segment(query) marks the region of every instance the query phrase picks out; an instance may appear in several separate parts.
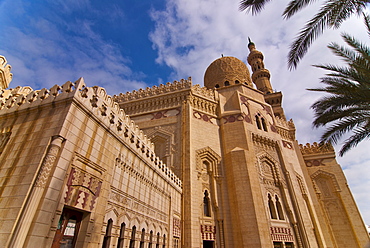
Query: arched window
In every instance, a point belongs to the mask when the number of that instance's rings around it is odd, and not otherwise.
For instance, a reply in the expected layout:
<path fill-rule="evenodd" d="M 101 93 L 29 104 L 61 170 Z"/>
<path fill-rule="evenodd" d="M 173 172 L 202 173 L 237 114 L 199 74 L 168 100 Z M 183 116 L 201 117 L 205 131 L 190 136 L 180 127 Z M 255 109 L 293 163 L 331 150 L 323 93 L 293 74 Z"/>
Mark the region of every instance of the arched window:
<path fill-rule="evenodd" d="M 120 230 L 120 234 L 118 238 L 117 248 L 123 248 L 124 241 L 124 237 L 126 224 L 123 222 L 121 225 Z"/>
<path fill-rule="evenodd" d="M 131 237 L 130 242 L 129 248 L 134 248 L 135 246 L 135 240 L 136 230 L 136 226 L 133 226 L 132 229 Z"/>
<path fill-rule="evenodd" d="M 166 236 L 164 233 L 163 238 L 163 248 L 167 247 L 166 246 Z"/>
<path fill-rule="evenodd" d="M 106 232 L 104 236 L 104 238 L 102 248 L 108 248 L 110 245 L 111 237 L 111 233 L 113 224 L 113 220 L 111 219 L 109 219 L 107 223 Z"/>
<path fill-rule="evenodd" d="M 266 123 L 264 118 L 261 118 L 261 120 L 262 126 L 264 131 L 267 131 L 267 128 Z"/>
<path fill-rule="evenodd" d="M 274 203 L 270 194 L 268 194 L 268 204 L 270 213 L 270 217 L 273 219 L 277 219 L 277 216 L 275 207 Z"/>
<path fill-rule="evenodd" d="M 140 248 L 144 248 L 145 236 L 145 230 L 143 227 L 141 235 L 140 246 L 139 245 Z"/>
<path fill-rule="evenodd" d="M 255 118 L 256 124 L 258 129 L 261 129 L 261 124 L 259 116 L 256 115 Z"/>
<path fill-rule="evenodd" d="M 225 81 L 224 84 L 225 86 L 229 86 L 230 85 L 229 81 Z"/>
<path fill-rule="evenodd" d="M 279 200 L 278 196 L 275 196 L 276 202 L 276 208 L 278 213 L 279 219 L 280 220 L 284 220 L 284 216 L 281 204 Z"/>
<path fill-rule="evenodd" d="M 149 241 L 148 248 L 152 248 L 153 240 L 153 231 L 150 231 L 150 236 Z"/>
<path fill-rule="evenodd" d="M 204 212 L 204 216 L 211 217 L 210 206 L 210 202 L 209 195 L 207 190 L 205 190 L 204 195 L 203 202 Z"/>
<path fill-rule="evenodd" d="M 239 84 L 240 83 L 239 80 L 235 80 L 235 84 Z"/>
<path fill-rule="evenodd" d="M 160 234 L 158 231 L 157 235 L 157 239 L 156 248 L 159 248 L 160 238 Z"/>
<path fill-rule="evenodd" d="M 218 83 L 217 85 L 216 83 L 215 88 L 219 88 L 220 87 Z"/>

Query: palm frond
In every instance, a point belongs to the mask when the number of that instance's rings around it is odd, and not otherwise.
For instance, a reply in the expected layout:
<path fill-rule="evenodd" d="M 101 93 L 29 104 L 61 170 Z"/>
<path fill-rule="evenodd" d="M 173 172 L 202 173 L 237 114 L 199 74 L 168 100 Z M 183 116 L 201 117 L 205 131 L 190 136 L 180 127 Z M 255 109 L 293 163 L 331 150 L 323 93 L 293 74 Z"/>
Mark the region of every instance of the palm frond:
<path fill-rule="evenodd" d="M 288 19 L 303 8 L 310 4 L 311 3 L 315 1 L 316 0 L 292 0 L 288 5 L 284 11 L 283 13 L 283 17 L 286 19 Z"/>
<path fill-rule="evenodd" d="M 362 141 L 370 138 L 370 127 L 364 128 L 359 128 L 354 131 L 355 134 L 346 139 L 339 153 L 340 156 L 343 156 L 346 152 L 355 147 Z"/>
<path fill-rule="evenodd" d="M 364 13 L 363 12 L 364 23 L 367 29 L 367 32 L 370 38 L 370 16 Z"/>
<path fill-rule="evenodd" d="M 324 29 L 332 27 L 336 28 L 340 26 L 341 23 L 349 17 L 355 12 L 358 13 L 362 11 L 365 7 L 364 1 L 354 0 L 330 0 L 323 5 L 318 13 L 311 19 L 299 33 L 295 40 L 293 42 L 290 47 L 290 51 L 288 55 L 288 66 L 290 70 L 296 68 L 300 60 L 307 52 L 313 41 L 322 33 Z"/>
<path fill-rule="evenodd" d="M 264 7 L 267 2 L 272 1 L 270 0 L 241 0 L 239 5 L 239 9 L 240 11 L 244 11 L 251 12 L 253 16 L 254 15 L 258 14 Z"/>
<path fill-rule="evenodd" d="M 329 142 L 333 144 L 337 144 L 340 138 L 345 134 L 349 132 L 355 128 L 363 128 L 364 124 L 365 121 L 365 123 L 369 120 L 369 115 L 367 115 L 367 120 L 366 117 L 362 116 L 353 115 L 348 117 L 344 119 L 340 119 L 340 121 L 336 122 L 327 128 L 324 133 L 321 137 L 321 142 Z M 370 130 L 367 131 L 370 132 Z"/>

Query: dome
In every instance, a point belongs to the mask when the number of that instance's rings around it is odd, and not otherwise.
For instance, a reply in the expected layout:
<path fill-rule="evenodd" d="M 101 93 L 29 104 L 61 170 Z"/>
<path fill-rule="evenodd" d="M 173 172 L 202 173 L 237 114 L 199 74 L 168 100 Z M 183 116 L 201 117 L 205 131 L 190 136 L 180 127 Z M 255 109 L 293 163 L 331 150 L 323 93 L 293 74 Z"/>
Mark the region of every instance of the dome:
<path fill-rule="evenodd" d="M 210 64 L 205 73 L 204 78 L 204 86 L 210 89 L 217 88 L 230 85 L 241 83 L 246 84 L 252 87 L 252 83 L 249 71 L 245 63 L 238 59 L 234 57 L 221 57 Z"/>

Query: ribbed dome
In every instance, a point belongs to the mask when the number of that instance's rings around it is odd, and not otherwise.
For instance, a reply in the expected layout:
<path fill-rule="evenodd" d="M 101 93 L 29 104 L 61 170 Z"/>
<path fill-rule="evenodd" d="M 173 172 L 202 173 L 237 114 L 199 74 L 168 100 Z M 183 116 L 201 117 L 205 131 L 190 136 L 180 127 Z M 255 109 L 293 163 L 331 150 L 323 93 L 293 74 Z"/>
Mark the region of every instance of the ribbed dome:
<path fill-rule="evenodd" d="M 251 80 L 249 71 L 245 63 L 238 59 L 234 57 L 221 57 L 210 64 L 205 73 L 204 78 L 204 86 L 210 89 L 217 88 L 221 87 L 235 84 L 242 83 L 252 86 L 252 82 Z"/>

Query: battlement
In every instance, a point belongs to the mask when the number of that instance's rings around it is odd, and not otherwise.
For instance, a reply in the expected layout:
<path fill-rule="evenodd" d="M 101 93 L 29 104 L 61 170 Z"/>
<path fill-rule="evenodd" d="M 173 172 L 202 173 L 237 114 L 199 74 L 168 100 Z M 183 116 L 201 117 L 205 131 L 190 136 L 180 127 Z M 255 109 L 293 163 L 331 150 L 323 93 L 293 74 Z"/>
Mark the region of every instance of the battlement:
<path fill-rule="evenodd" d="M 314 142 L 312 145 L 308 143 L 305 145 L 300 144 L 299 146 L 302 154 L 305 155 L 326 154 L 331 153 L 331 154 L 335 152 L 333 146 L 329 143 L 325 143 L 325 144 Z"/>
<path fill-rule="evenodd" d="M 276 126 L 277 132 L 284 138 L 293 141 L 295 140 L 295 126 L 293 120 L 291 119 L 288 121 L 285 120 L 285 118 L 283 118 L 276 116 L 275 118 L 276 122 Z"/>
<path fill-rule="evenodd" d="M 133 90 L 132 92 L 120 93 L 119 95 L 115 95 L 114 94 L 113 99 L 118 102 L 125 102 L 144 98 L 159 95 L 168 93 L 173 92 L 178 90 L 189 89 L 191 88 L 192 84 L 191 78 L 189 76 L 188 80 L 182 79 L 180 81 L 175 81 L 172 83 L 169 82 L 165 84 L 161 84 L 158 86 L 147 87 L 146 89 Z"/>
<path fill-rule="evenodd" d="M 86 110 L 93 113 L 91 116 L 98 119 L 100 123 L 112 132 L 119 139 L 137 153 L 161 175 L 171 181 L 178 187 L 182 188 L 182 182 L 154 153 L 154 145 L 132 120 L 125 113 L 113 99 L 113 98 L 106 93 L 105 89 L 97 86 L 87 88 L 82 77 L 74 83 L 69 81 L 61 86 L 55 85 L 49 89 L 33 90 L 29 87 L 18 87 L 14 89 L 4 90 L 0 91 L 0 114 L 10 114 L 16 111 L 40 107 L 40 106 L 67 99 L 72 99 L 84 106 Z"/>
<path fill-rule="evenodd" d="M 187 80 L 183 79 L 179 81 L 175 81 L 172 83 L 169 82 L 165 84 L 161 84 L 158 86 L 147 87 L 146 89 L 135 90 L 131 92 L 122 93 L 113 96 L 114 101 L 121 103 L 150 97 L 163 95 L 169 93 L 171 93 L 182 90 L 189 89 L 195 94 L 197 94 L 209 99 L 213 100 L 215 99 L 213 90 L 210 90 L 204 87 L 200 87 L 198 84 L 193 86 L 192 83 L 191 76 Z"/>
<path fill-rule="evenodd" d="M 281 127 L 283 127 L 289 129 L 295 129 L 295 126 L 293 120 L 291 119 L 288 121 L 284 119 L 286 118 L 282 118 L 278 116 L 275 117 L 276 121 L 276 124 Z"/>
<path fill-rule="evenodd" d="M 4 56 L 0 55 L 0 90 L 5 89 L 7 88 L 12 80 L 12 76 L 13 76 L 11 72 L 11 67 L 7 62 L 6 58 Z"/>

